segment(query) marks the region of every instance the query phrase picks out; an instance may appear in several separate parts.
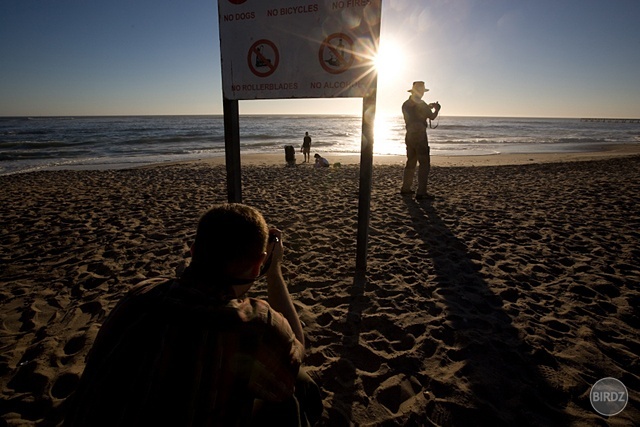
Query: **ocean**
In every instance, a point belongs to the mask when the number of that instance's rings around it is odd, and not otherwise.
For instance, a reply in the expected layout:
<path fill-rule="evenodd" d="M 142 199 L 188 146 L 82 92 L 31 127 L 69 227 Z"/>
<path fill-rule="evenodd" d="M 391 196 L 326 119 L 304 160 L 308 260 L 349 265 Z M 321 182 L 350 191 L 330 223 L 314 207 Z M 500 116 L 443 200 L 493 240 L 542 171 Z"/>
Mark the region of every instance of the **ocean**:
<path fill-rule="evenodd" d="M 224 132 L 222 116 L 111 116 L 107 117 L 0 117 L 0 175 L 41 170 L 64 169 L 115 169 L 167 162 L 192 160 L 220 156 L 224 156 Z M 443 117 L 431 123 L 434 128 L 428 131 L 432 155 L 488 155 L 506 153 L 571 152 L 601 150 L 607 145 L 640 143 L 640 124 L 620 122 L 587 122 L 576 119 L 462 117 Z M 282 153 L 284 163 L 284 145 L 294 145 L 298 153 L 305 131 L 313 138 L 312 153 L 317 152 L 330 157 L 331 153 L 360 153 L 362 121 L 359 116 L 326 115 L 318 116 L 300 115 L 254 116 L 240 116 L 241 153 Z M 402 117 L 381 117 L 376 118 L 374 154 L 405 154 L 404 137 L 404 125 Z"/>

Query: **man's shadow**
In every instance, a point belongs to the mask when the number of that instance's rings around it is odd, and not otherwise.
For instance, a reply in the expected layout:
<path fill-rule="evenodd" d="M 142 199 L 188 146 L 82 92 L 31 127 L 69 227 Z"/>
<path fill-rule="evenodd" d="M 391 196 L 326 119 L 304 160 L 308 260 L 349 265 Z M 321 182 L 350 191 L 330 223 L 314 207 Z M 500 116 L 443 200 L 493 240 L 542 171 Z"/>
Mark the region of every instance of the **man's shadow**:
<path fill-rule="evenodd" d="M 543 349 L 535 349 L 523 341 L 518 330 L 503 308 L 503 300 L 491 291 L 478 266 L 471 260 L 480 257 L 469 252 L 464 242 L 457 238 L 440 217 L 432 203 L 420 202 L 408 197 L 403 199 L 416 231 L 426 246 L 435 271 L 435 282 L 426 284 L 430 294 L 439 296 L 446 307 L 442 327 L 434 338 L 442 340 L 450 347 L 441 363 L 464 364 L 456 373 L 459 378 L 459 389 L 465 388 L 469 391 L 452 390 L 451 380 L 442 381 L 425 373 L 430 377 L 428 386 L 435 396 L 427 408 L 427 419 L 441 425 L 467 426 L 488 425 L 565 425 L 567 420 L 564 412 L 569 396 L 549 385 L 540 371 L 539 364 L 552 371 L 558 362 Z M 469 402 L 462 406 L 455 403 L 461 392 Z"/>

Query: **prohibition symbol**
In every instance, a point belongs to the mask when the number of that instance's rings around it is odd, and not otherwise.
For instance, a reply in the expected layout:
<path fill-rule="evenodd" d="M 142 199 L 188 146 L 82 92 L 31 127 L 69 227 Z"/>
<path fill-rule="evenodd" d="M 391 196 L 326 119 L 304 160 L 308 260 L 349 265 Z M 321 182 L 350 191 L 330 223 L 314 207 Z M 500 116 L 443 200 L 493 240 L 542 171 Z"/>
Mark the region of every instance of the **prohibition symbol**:
<path fill-rule="evenodd" d="M 349 69 L 354 60 L 353 49 L 353 41 L 348 35 L 341 33 L 334 33 L 325 39 L 320 48 L 319 53 L 319 58 L 320 64 L 325 71 L 334 74 L 339 74 Z"/>
<path fill-rule="evenodd" d="M 251 71 L 258 77 L 267 77 L 274 73 L 278 66 L 279 62 L 279 53 L 277 48 L 274 43 L 269 40 L 261 39 L 254 43 L 249 50 L 248 55 L 248 64 Z"/>
<path fill-rule="evenodd" d="M 247 0 L 229 0 L 230 3 L 235 4 L 241 4 L 245 2 Z"/>

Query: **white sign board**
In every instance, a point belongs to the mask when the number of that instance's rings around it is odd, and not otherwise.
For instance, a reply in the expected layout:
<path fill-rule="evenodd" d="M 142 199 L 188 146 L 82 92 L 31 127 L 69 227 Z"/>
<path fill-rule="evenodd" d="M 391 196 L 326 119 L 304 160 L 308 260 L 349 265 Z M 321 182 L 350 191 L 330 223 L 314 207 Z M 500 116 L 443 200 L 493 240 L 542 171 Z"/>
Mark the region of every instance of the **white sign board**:
<path fill-rule="evenodd" d="M 381 0 L 225 0 L 218 0 L 223 96 L 228 100 L 257 99 L 365 97 L 374 79 L 373 58 L 377 50 L 380 30 Z"/>

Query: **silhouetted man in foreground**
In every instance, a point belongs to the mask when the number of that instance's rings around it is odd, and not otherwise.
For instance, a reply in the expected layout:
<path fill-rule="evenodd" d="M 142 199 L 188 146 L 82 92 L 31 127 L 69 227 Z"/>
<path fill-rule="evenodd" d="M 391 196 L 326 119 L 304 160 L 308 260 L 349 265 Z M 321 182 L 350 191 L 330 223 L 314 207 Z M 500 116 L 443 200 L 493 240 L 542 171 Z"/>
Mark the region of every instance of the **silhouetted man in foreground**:
<path fill-rule="evenodd" d="M 303 330 L 281 272 L 283 249 L 280 230 L 269 230 L 263 217 L 256 209 L 240 204 L 222 204 L 214 207 L 201 217 L 192 251 L 192 262 L 179 279 L 149 279 L 131 290 L 116 306 L 103 325 L 88 356 L 86 367 L 65 419 L 65 426 L 234 426 L 255 425 L 302 426 L 313 425 L 321 416 L 322 404 L 318 386 L 300 368 L 305 353 Z M 263 271 L 266 275 L 268 301 L 246 297 L 247 292 Z"/>

